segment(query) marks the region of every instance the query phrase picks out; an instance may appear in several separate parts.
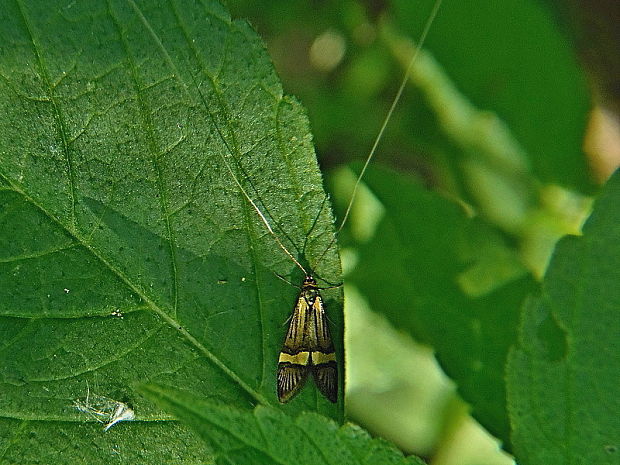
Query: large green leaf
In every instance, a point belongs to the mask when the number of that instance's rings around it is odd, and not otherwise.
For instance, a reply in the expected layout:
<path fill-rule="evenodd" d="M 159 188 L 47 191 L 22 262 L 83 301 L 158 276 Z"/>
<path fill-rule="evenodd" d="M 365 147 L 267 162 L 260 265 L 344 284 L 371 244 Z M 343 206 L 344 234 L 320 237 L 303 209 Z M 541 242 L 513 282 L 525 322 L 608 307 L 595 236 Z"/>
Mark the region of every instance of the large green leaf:
<path fill-rule="evenodd" d="M 217 463 L 246 465 L 275 464 L 307 465 L 330 464 L 337 465 L 416 464 L 423 465 L 422 461 L 413 456 L 407 457 L 387 442 L 380 439 L 371 439 L 367 433 L 357 426 L 349 424 L 340 427 L 320 414 L 305 412 L 294 419 L 270 407 L 259 406 L 252 411 L 224 406 L 175 390 L 152 385 L 141 387 L 145 394 L 192 427 L 209 446 L 212 451 Z"/>
<path fill-rule="evenodd" d="M 461 394 L 473 407 L 473 415 L 494 434 L 508 445 L 509 429 L 503 373 L 509 347 L 515 341 L 519 307 L 523 299 L 535 284 L 502 241 L 481 222 L 468 218 L 460 206 L 425 189 L 406 177 L 376 167 L 368 172 L 366 181 L 386 210 L 371 241 L 360 247 L 358 264 L 350 279 L 368 299 L 374 309 L 383 313 L 398 327 L 410 331 L 417 339 L 433 346 L 444 369 L 457 383 Z"/>
<path fill-rule="evenodd" d="M 507 371 L 513 444 L 519 461 L 522 465 L 546 463 L 563 464 L 591 464 L 610 465 L 619 463 L 620 401 L 620 327 L 618 323 L 618 311 L 620 304 L 620 172 L 616 172 L 595 203 L 594 210 L 584 227 L 582 237 L 567 237 L 559 243 L 547 273 L 540 295 L 529 300 L 524 308 L 518 346 L 511 352 Z"/>
<path fill-rule="evenodd" d="M 232 405 L 276 404 L 275 372 L 285 324 L 298 291 L 277 278 L 275 272 L 298 283 L 302 273 L 274 242 L 226 168 L 226 161 L 293 253 L 323 279 L 338 283 L 339 266 L 333 249 L 317 264 L 331 237 L 331 215 L 323 192 L 304 112 L 296 101 L 284 95 L 261 42 L 245 22 L 232 21 L 217 2 L 90 1 L 51 6 L 49 2 L 18 0 L 4 3 L 0 21 L 0 445 L 0 452 L 10 464 L 33 436 L 43 437 L 42 450 L 61 438 L 84 450 L 90 464 L 106 458 L 114 441 L 91 441 L 95 430 L 84 431 L 86 397 L 131 405 L 137 422 L 118 425 L 135 438 L 134 448 L 169 431 L 173 442 L 182 443 L 190 437 L 177 423 L 148 423 L 172 418 L 132 390 L 132 382 L 154 381 Z M 283 410 L 294 412 L 311 408 L 339 420 L 343 402 L 333 407 L 310 385 Z M 336 346 L 342 361 L 341 289 L 324 292 Z M 41 450 L 41 463 L 54 463 Z"/>

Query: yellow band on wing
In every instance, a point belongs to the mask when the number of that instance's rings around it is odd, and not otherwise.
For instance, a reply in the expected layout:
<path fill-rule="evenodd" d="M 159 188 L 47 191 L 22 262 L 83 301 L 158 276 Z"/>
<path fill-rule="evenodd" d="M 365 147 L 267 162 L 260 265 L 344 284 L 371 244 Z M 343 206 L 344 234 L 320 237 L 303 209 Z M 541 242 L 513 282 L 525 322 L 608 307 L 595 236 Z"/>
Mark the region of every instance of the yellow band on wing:
<path fill-rule="evenodd" d="M 308 365 L 310 358 L 310 352 L 303 351 L 293 355 L 283 352 L 280 353 L 279 358 L 279 363 L 288 362 L 292 364 L 303 365 Z"/>
<path fill-rule="evenodd" d="M 333 361 L 336 361 L 336 356 L 334 352 L 326 353 L 321 352 L 317 351 L 313 351 L 315 352 L 312 352 L 312 363 L 315 365 L 326 363 Z"/>
<path fill-rule="evenodd" d="M 293 355 L 285 352 L 281 352 L 279 358 L 279 363 L 283 363 L 287 362 L 293 364 L 305 366 L 311 364 L 316 365 L 336 361 L 335 352 L 325 353 L 318 351 L 309 352 L 307 351 L 303 351 Z"/>
<path fill-rule="evenodd" d="M 285 352 L 280 352 L 280 357 L 278 360 L 279 363 L 291 363 L 295 365 L 308 365 L 311 363 L 314 365 L 319 365 L 322 363 L 336 362 L 336 355 L 333 351 L 327 354 L 322 352 L 317 351 L 313 352 L 303 351 L 294 355 L 288 354 Z"/>

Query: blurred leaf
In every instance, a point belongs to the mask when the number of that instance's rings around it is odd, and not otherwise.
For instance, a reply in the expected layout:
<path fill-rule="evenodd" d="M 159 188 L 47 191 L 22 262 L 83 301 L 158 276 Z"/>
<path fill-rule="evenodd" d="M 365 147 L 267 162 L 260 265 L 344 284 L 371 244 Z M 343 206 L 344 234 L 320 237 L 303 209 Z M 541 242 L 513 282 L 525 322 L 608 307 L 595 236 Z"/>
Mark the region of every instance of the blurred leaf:
<path fill-rule="evenodd" d="M 277 279 L 275 272 L 297 281 L 301 273 L 275 244 L 225 168 L 226 159 L 275 227 L 287 232 L 286 245 L 325 279 L 339 282 L 339 265 L 334 251 L 321 263 L 315 263 L 331 239 L 331 220 L 312 147 L 306 118 L 298 103 L 284 95 L 260 40 L 244 22 L 231 22 L 225 10 L 216 2 L 89 1 L 53 8 L 44 2 L 23 0 L 4 5 L 0 28 L 0 238 L 0 449 L 6 462 L 17 462 L 34 436 L 41 440 L 40 450 L 30 450 L 28 463 L 67 463 L 56 452 L 60 444 L 70 444 L 92 463 L 106 462 L 116 442 L 116 429 L 126 432 L 121 454 L 127 460 L 147 443 L 158 447 L 149 463 L 165 462 L 174 448 L 201 449 L 186 431 L 150 402 L 135 393 L 130 384 L 152 380 L 233 405 L 276 404 L 275 371 L 285 323 L 298 291 Z M 100 427 L 84 410 L 89 397 L 130 404 L 139 422 L 124 422 L 94 441 Z M 343 402 L 335 406 L 320 396 L 311 383 L 284 411 L 318 410 L 335 420 L 342 417 Z M 340 359 L 342 355 L 341 289 L 324 292 Z M 157 442 L 163 434 L 170 434 L 170 444 Z"/>
<path fill-rule="evenodd" d="M 415 457 L 404 458 L 402 453 L 385 441 L 372 438 L 359 427 L 349 424 L 340 427 L 332 421 L 315 413 L 305 412 L 293 418 L 273 408 L 259 406 L 252 411 L 220 405 L 174 389 L 151 385 L 141 387 L 144 394 L 193 428 L 210 447 L 218 464 L 301 464 L 307 465 L 322 464 L 346 465 L 351 464 L 424 464 Z"/>
<path fill-rule="evenodd" d="M 344 0 L 337 2 L 309 2 L 305 0 L 288 0 L 285 9 L 282 3 L 265 0 L 229 0 L 231 10 L 244 17 L 250 17 L 268 43 L 270 53 L 282 78 L 285 88 L 298 96 L 308 110 L 316 146 L 324 167 L 343 160 L 358 159 L 367 153 L 393 98 L 398 79 L 401 72 L 391 58 L 388 49 L 377 40 L 376 18 L 386 4 Z M 315 40 L 327 31 L 341 35 L 346 43 L 345 57 L 336 68 L 328 72 L 316 69 L 311 62 L 309 53 Z M 409 125 L 399 132 L 399 136 L 412 133 Z M 399 119 L 395 118 L 388 135 L 393 133 Z"/>
<path fill-rule="evenodd" d="M 584 77 L 568 41 L 561 33 L 552 16 L 538 1 L 511 0 L 507 2 L 495 2 L 491 0 L 445 3 L 431 29 L 425 45 L 444 68 L 459 90 L 479 109 L 493 111 L 506 123 L 527 154 L 535 176 L 543 182 L 555 183 L 583 190 L 592 189 L 581 148 L 589 104 L 588 91 Z M 426 18 L 419 13 L 431 7 L 435 0 L 425 0 L 417 2 L 398 0 L 392 17 L 416 40 Z"/>
<path fill-rule="evenodd" d="M 571 38 L 585 64 L 585 69 L 592 85 L 596 86 L 595 97 L 598 103 L 613 111 L 616 115 L 620 115 L 620 56 L 619 52 L 620 32 L 617 26 L 620 15 L 620 4 L 613 0 L 608 0 L 594 3 L 583 0 L 560 1 L 556 0 L 543 0 L 554 12 L 556 16 L 562 21 L 566 35 Z"/>
<path fill-rule="evenodd" d="M 454 384 L 441 372 L 432 349 L 416 342 L 407 334 L 391 325 L 384 316 L 372 310 L 356 288 L 347 284 L 345 288 L 345 316 L 347 359 L 346 411 L 349 418 L 363 425 L 373 434 L 395 443 L 399 449 L 425 457 L 433 456 L 446 433 L 446 426 L 452 419 L 466 414 L 468 410 L 462 401 L 458 401 Z M 372 328 L 372 338 L 369 338 L 369 328 Z"/>
<path fill-rule="evenodd" d="M 518 310 L 525 295 L 535 287 L 533 280 L 519 264 L 514 256 L 508 261 L 509 249 L 483 223 L 468 218 L 460 207 L 404 177 L 376 167 L 367 173 L 366 182 L 387 210 L 372 240 L 360 246 L 360 259 L 351 279 L 368 298 L 374 310 L 383 312 L 397 328 L 406 329 L 417 339 L 433 346 L 445 372 L 456 381 L 462 395 L 473 407 L 473 415 L 496 436 L 508 444 L 509 431 L 503 374 L 508 348 L 515 341 Z"/>
<path fill-rule="evenodd" d="M 510 355 L 507 375 L 513 444 L 520 463 L 524 465 L 545 463 L 564 464 L 617 464 L 620 456 L 618 433 L 620 429 L 620 389 L 618 381 L 620 377 L 620 333 L 618 329 L 618 312 L 620 298 L 620 171 L 610 179 L 595 204 L 593 212 L 584 227 L 582 237 L 566 237 L 559 243 L 544 281 L 540 296 L 531 299 L 525 304 L 517 348 Z"/>

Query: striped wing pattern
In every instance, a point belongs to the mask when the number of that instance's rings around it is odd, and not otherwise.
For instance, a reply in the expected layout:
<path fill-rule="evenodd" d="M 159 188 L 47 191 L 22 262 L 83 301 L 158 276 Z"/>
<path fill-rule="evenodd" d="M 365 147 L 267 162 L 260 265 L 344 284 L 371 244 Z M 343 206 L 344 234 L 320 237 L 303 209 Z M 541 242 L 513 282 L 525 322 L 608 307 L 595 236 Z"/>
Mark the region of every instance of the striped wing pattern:
<path fill-rule="evenodd" d="M 338 380 L 337 366 L 333 344 L 330 334 L 326 317 L 324 304 L 315 280 L 308 275 L 304 281 L 293 312 L 286 337 L 279 357 L 277 383 L 278 397 L 279 401 L 283 403 L 287 402 L 295 396 L 304 385 L 309 373 L 311 373 L 320 392 L 332 402 L 337 402 Z"/>

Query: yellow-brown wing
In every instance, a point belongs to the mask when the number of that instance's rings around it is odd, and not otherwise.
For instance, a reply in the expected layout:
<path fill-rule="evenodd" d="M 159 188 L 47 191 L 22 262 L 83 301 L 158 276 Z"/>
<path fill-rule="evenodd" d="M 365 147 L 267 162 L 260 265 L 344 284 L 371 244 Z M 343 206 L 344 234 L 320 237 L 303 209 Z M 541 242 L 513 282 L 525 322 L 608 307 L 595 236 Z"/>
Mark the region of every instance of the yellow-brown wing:
<path fill-rule="evenodd" d="M 336 403 L 337 397 L 337 367 L 333 343 L 330 335 L 323 302 L 317 288 L 303 286 L 294 308 L 289 327 L 279 358 L 277 384 L 279 402 L 287 402 L 298 393 L 303 386 L 309 373 L 312 372 L 315 382 L 321 393 L 331 401 Z"/>

